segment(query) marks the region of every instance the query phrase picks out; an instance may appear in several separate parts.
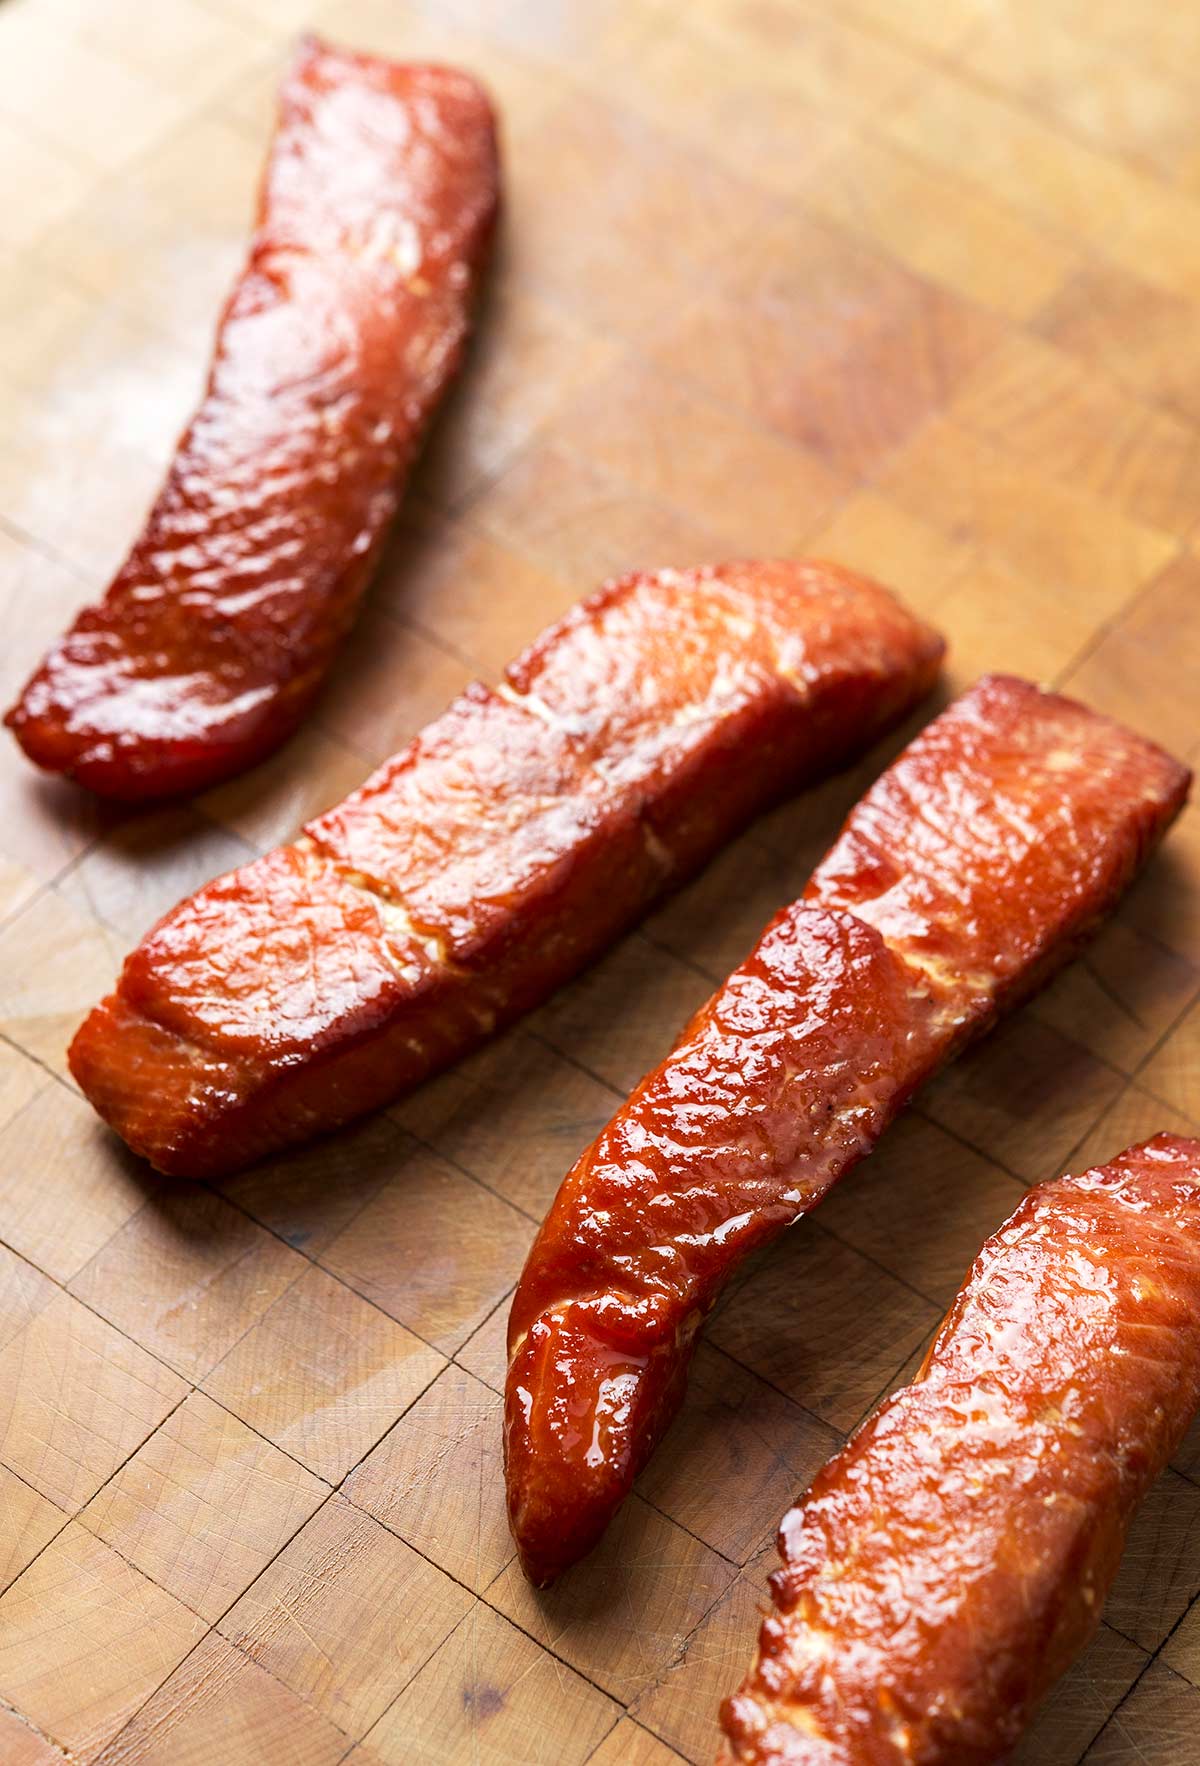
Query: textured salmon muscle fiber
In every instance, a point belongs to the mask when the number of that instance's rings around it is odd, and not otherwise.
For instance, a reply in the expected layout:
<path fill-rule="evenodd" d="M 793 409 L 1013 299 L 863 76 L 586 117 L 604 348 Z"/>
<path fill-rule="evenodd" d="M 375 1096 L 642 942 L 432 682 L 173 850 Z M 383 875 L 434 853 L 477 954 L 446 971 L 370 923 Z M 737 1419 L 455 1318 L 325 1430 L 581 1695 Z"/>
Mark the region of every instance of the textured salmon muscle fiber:
<path fill-rule="evenodd" d="M 778 1539 L 783 1566 L 770 1580 L 775 1612 L 763 1623 L 756 1659 L 740 1691 L 723 1706 L 724 1762 L 771 1766 L 984 1766 L 1007 1755 L 1039 1700 L 1096 1629 L 1136 1506 L 1174 1453 L 1200 1400 L 1200 1141 L 1162 1134 L 1095 1170 L 1037 1187 L 982 1250 L 914 1383 L 891 1396 L 815 1479 L 804 1499 L 784 1517 Z"/>
<path fill-rule="evenodd" d="M 584 601 L 511 664 L 498 690 L 476 683 L 348 800 L 310 823 L 299 839 L 208 885 L 167 915 L 126 961 L 117 989 L 85 1021 L 70 1048 L 70 1066 L 87 1097 L 129 1144 L 165 1172 L 215 1176 L 379 1106 L 457 1057 L 575 973 L 761 808 L 860 753 L 934 683 L 942 642 L 881 587 L 827 565 L 755 562 L 623 578 Z"/>
<path fill-rule="evenodd" d="M 594 1546 L 679 1406 L 697 1334 L 731 1272 L 815 1205 L 842 1173 L 863 1157 L 922 1082 L 1070 957 L 1114 903 L 1186 799 L 1190 773 L 1154 745 L 1078 704 L 1014 678 L 986 677 L 926 728 L 859 802 L 802 896 L 773 919 L 753 952 L 695 1016 L 666 1060 L 647 1076 L 566 1177 L 534 1244 L 511 1306 L 505 1430 L 509 1514 L 523 1564 L 533 1582 L 549 1582 Z"/>
<path fill-rule="evenodd" d="M 303 43 L 285 80 L 248 261 L 222 316 L 208 387 L 137 541 L 101 603 L 85 609 L 35 673 L 6 719 L 30 759 L 115 799 L 143 800 L 199 790 L 260 760 L 292 734 L 322 684 L 375 566 L 427 423 L 459 362 L 497 206 L 498 174 L 494 120 L 485 93 L 464 73 L 343 53 L 310 39 Z"/>

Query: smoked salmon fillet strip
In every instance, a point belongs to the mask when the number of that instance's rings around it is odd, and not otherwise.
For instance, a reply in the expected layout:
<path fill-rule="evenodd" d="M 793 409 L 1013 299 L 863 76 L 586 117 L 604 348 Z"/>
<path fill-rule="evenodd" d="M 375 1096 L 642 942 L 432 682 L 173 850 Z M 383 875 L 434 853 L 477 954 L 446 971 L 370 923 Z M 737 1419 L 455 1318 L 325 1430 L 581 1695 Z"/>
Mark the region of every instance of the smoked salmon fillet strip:
<path fill-rule="evenodd" d="M 497 209 L 498 167 L 493 114 L 484 92 L 465 73 L 344 53 L 309 38 L 302 44 L 284 81 L 248 261 L 221 318 L 209 383 L 142 532 L 101 603 L 85 609 L 35 673 L 6 719 L 30 759 L 115 799 L 144 800 L 200 790 L 263 759 L 292 733 L 308 709 L 357 611 L 427 424 L 462 356 L 471 308 Z"/>
<path fill-rule="evenodd" d="M 672 1054 L 648 1075 L 567 1176 L 532 1248 L 510 1312 L 505 1444 L 510 1520 L 527 1575 L 546 1584 L 595 1545 L 680 1403 L 698 1331 L 734 1269 L 817 1203 L 842 1173 L 863 1157 L 914 1092 L 942 1064 L 1065 961 L 1107 913 L 1184 802 L 1190 773 L 1154 745 L 1080 705 L 1012 677 L 983 679 L 924 730 L 858 804 L 801 898 L 775 916 L 752 953 L 686 1027 Z"/>
<path fill-rule="evenodd" d="M 1033 1190 L 1004 1227 L 984 1245 L 916 1380 L 883 1403 L 784 1518 L 778 1539 L 783 1566 L 770 1580 L 775 1612 L 762 1624 L 757 1657 L 742 1689 L 722 1707 L 726 1761 L 766 1766 L 983 1766 L 1007 1756 L 1035 1706 L 1094 1633 L 1136 1507 L 1178 1446 L 1200 1399 L 1200 1141 L 1163 1134 L 1080 1176 L 1062 1178 Z"/>
<path fill-rule="evenodd" d="M 309 824 L 299 839 L 208 885 L 166 916 L 126 961 L 117 990 L 86 1019 L 70 1048 L 71 1071 L 98 1111 L 134 1149 L 167 1173 L 216 1176 L 390 1101 L 536 1003 L 583 966 L 764 806 L 860 753 L 933 685 L 943 643 L 879 586 L 827 565 L 758 562 L 623 578 L 585 600 L 511 665 L 497 691 L 477 683 L 346 801 Z"/>

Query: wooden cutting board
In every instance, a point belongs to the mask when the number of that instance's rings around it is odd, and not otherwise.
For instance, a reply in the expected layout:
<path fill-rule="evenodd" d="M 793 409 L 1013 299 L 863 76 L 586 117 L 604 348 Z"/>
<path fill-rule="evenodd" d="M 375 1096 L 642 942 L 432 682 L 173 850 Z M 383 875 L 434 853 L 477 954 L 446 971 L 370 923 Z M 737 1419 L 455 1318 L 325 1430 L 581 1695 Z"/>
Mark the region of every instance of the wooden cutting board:
<path fill-rule="evenodd" d="M 508 218 L 471 366 L 431 448 L 390 558 L 317 718 L 277 761 L 196 802 L 141 816 L 113 814 L 35 775 L 0 744 L 0 1761 L 215 1766 L 531 1762 L 639 1766 L 711 1759 L 716 1705 L 748 1661 L 775 1522 L 823 1458 L 919 1353 L 976 1247 L 1033 1181 L 1200 1116 L 1200 814 L 1191 814 L 1083 963 L 930 1091 L 863 1170 L 741 1284 L 708 1331 L 686 1411 L 606 1544 L 547 1599 L 534 1598 L 515 1569 L 502 1513 L 497 1432 L 505 1304 L 535 1224 L 567 1166 L 804 873 L 883 756 L 755 829 L 641 932 L 509 1036 L 361 1129 L 213 1189 L 160 1182 L 113 1144 L 65 1078 L 64 1043 L 141 931 L 183 892 L 289 833 L 608 572 L 743 553 L 825 553 L 879 574 L 948 633 L 951 690 L 993 667 L 1054 681 L 1195 759 L 1200 743 L 1200 136 L 1194 89 L 1200 7 L 1121 0 L 530 0 L 2 0 L 0 4 L 0 567 L 5 698 L 121 557 L 203 378 L 214 315 L 241 256 L 280 60 L 303 25 L 386 54 L 458 61 L 486 78 L 504 108 Z M 1040 1766 L 1200 1759 L 1200 1433 L 1146 1504 L 1096 1642 L 1054 1695 L 1020 1757 Z"/>

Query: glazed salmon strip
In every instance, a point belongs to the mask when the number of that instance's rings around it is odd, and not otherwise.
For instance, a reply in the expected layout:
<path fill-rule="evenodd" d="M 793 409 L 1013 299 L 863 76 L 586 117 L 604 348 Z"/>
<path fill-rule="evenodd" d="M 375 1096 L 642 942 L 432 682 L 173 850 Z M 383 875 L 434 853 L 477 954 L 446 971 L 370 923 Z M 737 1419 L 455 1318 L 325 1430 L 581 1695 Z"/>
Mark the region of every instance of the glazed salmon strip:
<path fill-rule="evenodd" d="M 865 1155 L 915 1090 L 946 1060 L 1066 961 L 1112 906 L 1184 802 L 1191 776 L 1160 749 L 1082 706 L 1014 678 L 987 677 L 926 728 L 859 803 L 802 897 L 775 917 L 748 958 L 691 1021 L 671 1055 L 648 1075 L 567 1176 L 533 1246 L 511 1308 L 505 1430 L 509 1512 L 524 1566 L 533 1582 L 548 1583 L 595 1544 L 680 1403 L 698 1331 L 734 1269 L 817 1204 L 840 1175 Z"/>
<path fill-rule="evenodd" d="M 727 1761 L 779 1766 L 982 1766 L 1006 1756 L 1039 1700 L 1093 1635 L 1137 1505 L 1174 1453 L 1200 1400 L 1200 1141 L 1163 1134 L 1097 1169 L 1036 1188 L 982 1250 L 915 1381 L 889 1398 L 817 1477 L 803 1500 L 783 1519 L 778 1544 L 784 1567 L 770 1579 L 775 1612 L 762 1625 L 756 1661 L 739 1693 L 722 1708 Z"/>
<path fill-rule="evenodd" d="M 857 755 L 931 687 L 943 644 L 880 587 L 830 566 L 758 562 L 624 578 L 586 600 L 512 664 L 498 690 L 475 684 L 349 799 L 308 825 L 299 839 L 208 885 L 165 917 L 126 962 L 117 989 L 83 1024 L 70 1050 L 71 1070 L 101 1116 L 162 1171 L 194 1176 L 222 1174 L 388 1102 L 544 998 L 632 924 L 656 897 L 694 871 L 739 826 L 786 793 Z"/>
<path fill-rule="evenodd" d="M 248 261 L 221 318 L 209 384 L 140 535 L 102 602 L 84 610 L 31 679 L 6 719 L 30 759 L 114 799 L 143 800 L 199 790 L 260 760 L 288 737 L 306 713 L 357 610 L 427 424 L 459 362 L 497 205 L 498 174 L 493 116 L 484 92 L 461 72 L 345 54 L 309 39 L 285 78 Z"/>

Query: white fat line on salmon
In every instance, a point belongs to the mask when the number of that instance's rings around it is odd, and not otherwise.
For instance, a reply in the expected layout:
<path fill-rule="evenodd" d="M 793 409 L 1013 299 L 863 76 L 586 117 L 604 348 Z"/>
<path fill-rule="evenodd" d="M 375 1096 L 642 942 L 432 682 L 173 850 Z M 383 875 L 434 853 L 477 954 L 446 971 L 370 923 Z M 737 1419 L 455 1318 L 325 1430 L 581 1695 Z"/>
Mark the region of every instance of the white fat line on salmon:
<path fill-rule="evenodd" d="M 506 682 L 500 682 L 495 689 L 496 695 L 515 708 L 526 712 L 557 732 L 572 735 L 581 735 L 587 726 L 582 718 L 564 718 L 555 713 L 539 696 L 531 692 L 520 693 Z"/>
<path fill-rule="evenodd" d="M 435 930 L 418 922 L 391 886 L 384 881 L 359 870 L 341 864 L 330 851 L 308 834 L 303 834 L 292 844 L 296 850 L 321 862 L 347 887 L 371 901 L 389 938 L 420 948 L 432 963 L 447 969 L 457 968 L 449 956 L 445 941 Z M 415 967 L 397 960 L 388 947 L 402 980 L 415 981 L 420 973 Z"/>

